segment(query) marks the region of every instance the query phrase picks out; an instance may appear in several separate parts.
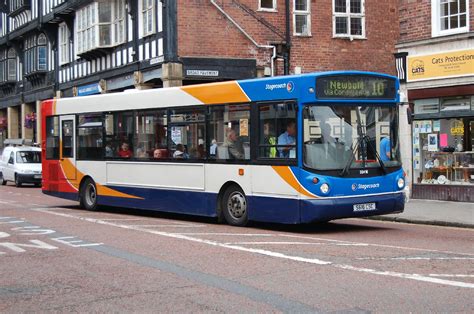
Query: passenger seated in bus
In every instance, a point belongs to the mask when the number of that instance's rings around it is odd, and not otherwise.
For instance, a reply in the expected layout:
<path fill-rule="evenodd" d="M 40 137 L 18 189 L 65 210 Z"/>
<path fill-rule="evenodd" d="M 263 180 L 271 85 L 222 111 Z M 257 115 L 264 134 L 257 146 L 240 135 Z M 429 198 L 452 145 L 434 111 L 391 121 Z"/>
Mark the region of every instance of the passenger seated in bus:
<path fill-rule="evenodd" d="M 147 158 L 149 157 L 144 147 L 142 146 L 141 146 L 137 148 L 135 152 L 135 157 L 138 158 Z"/>
<path fill-rule="evenodd" d="M 156 159 L 161 159 L 166 158 L 168 157 L 167 150 L 165 149 L 160 149 L 158 148 L 154 150 L 153 154 L 153 158 Z"/>
<path fill-rule="evenodd" d="M 235 130 L 229 128 L 228 130 L 227 128 L 227 135 L 226 140 L 224 145 L 227 147 L 229 154 L 229 158 L 232 159 L 245 159 L 243 144 L 241 140 L 238 137 L 235 131 Z"/>
<path fill-rule="evenodd" d="M 105 157 L 114 157 L 114 151 L 111 146 L 110 144 L 106 144 L 105 149 Z"/>
<path fill-rule="evenodd" d="M 381 158 L 382 162 L 386 162 L 390 161 L 391 157 L 390 155 L 391 151 L 391 146 L 390 139 L 387 137 L 383 137 L 380 142 L 380 160 Z"/>
<path fill-rule="evenodd" d="M 211 141 L 210 152 L 210 156 L 213 158 L 215 158 L 217 153 L 217 147 L 218 147 L 216 139 L 214 139 Z"/>
<path fill-rule="evenodd" d="M 177 144 L 175 152 L 173 154 L 173 158 L 178 159 L 188 159 L 189 157 L 185 152 L 184 145 L 182 144 Z"/>
<path fill-rule="evenodd" d="M 264 147 L 264 152 L 263 156 L 266 157 L 273 158 L 277 157 L 277 151 L 276 146 L 277 142 L 274 133 L 272 124 L 269 122 L 265 122 L 263 128 L 263 144 L 267 145 L 271 145 L 270 146 Z"/>
<path fill-rule="evenodd" d="M 129 150 L 129 144 L 127 142 L 123 142 L 118 153 L 118 156 L 122 158 L 131 158 L 132 156 L 132 152 L 133 151 Z"/>
<path fill-rule="evenodd" d="M 286 158 L 296 158 L 296 152 L 295 148 L 296 142 L 296 124 L 294 120 L 288 120 L 285 132 L 281 134 L 278 138 L 278 145 L 284 146 L 286 147 L 279 147 L 278 149 L 279 153 L 279 157 Z"/>

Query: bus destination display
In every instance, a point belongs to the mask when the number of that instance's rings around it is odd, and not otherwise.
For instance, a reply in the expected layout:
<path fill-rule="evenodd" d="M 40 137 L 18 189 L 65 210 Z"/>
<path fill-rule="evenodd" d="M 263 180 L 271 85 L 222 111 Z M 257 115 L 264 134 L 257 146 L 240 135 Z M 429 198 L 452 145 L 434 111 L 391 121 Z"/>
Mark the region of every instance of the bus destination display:
<path fill-rule="evenodd" d="M 367 76 L 353 75 L 349 76 L 345 75 L 335 75 L 316 78 L 316 96 L 320 99 L 394 99 L 396 95 L 396 91 L 395 80 L 388 78 Z"/>

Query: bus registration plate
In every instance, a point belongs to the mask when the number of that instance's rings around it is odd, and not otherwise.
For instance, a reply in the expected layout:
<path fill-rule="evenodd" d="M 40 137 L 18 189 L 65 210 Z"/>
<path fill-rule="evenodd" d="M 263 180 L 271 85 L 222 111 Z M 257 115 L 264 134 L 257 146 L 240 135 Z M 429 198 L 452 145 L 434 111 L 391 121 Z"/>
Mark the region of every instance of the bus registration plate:
<path fill-rule="evenodd" d="M 353 205 L 353 210 L 354 212 L 369 211 L 376 210 L 376 203 L 367 203 L 363 204 L 357 204 Z"/>

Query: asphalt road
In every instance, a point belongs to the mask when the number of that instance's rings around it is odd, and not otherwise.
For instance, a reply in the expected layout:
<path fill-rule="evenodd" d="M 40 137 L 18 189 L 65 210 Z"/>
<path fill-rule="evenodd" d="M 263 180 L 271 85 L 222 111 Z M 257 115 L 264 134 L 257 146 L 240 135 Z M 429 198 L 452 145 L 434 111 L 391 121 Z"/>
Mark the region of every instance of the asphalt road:
<path fill-rule="evenodd" d="M 217 224 L 211 219 L 108 208 L 100 212 L 89 212 L 80 209 L 76 203 L 43 195 L 38 188 L 19 188 L 9 185 L 0 187 L 0 312 L 182 312 L 466 312 L 474 312 L 474 230 L 357 219 L 348 219 L 322 225 L 291 226 L 254 224 L 246 229 Z"/>

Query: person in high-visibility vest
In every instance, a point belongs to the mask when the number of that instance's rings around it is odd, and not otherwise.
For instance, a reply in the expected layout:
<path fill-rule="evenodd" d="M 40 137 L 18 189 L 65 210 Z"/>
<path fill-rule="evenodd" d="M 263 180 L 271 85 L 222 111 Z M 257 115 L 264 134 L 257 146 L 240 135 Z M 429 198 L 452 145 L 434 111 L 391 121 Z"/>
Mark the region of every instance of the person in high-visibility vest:
<path fill-rule="evenodd" d="M 268 145 L 272 145 L 268 147 L 265 147 L 264 152 L 264 156 L 267 157 L 272 158 L 276 158 L 277 156 L 277 148 L 276 150 L 277 141 L 276 137 L 271 135 L 272 131 L 270 122 L 266 122 L 263 129 L 264 135 L 264 144 Z"/>

